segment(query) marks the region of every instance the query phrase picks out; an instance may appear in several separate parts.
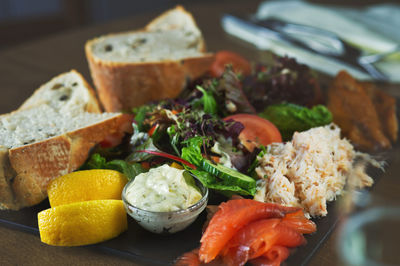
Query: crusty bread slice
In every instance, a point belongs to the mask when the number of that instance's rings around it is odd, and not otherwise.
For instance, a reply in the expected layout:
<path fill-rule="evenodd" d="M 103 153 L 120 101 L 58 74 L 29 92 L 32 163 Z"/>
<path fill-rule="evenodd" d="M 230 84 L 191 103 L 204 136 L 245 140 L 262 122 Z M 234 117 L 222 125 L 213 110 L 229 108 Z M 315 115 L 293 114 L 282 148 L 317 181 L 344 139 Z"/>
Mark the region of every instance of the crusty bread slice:
<path fill-rule="evenodd" d="M 129 129 L 131 122 L 131 115 L 116 113 L 98 113 L 99 106 L 91 88 L 79 74 L 73 73 L 74 78 L 68 77 L 71 72 L 59 76 L 41 87 L 32 97 L 27 100 L 19 110 L 0 116 L 0 209 L 10 209 L 17 210 L 23 207 L 35 205 L 45 199 L 47 195 L 47 185 L 54 178 L 77 169 L 83 164 L 92 148 L 108 136 Z M 53 91 L 51 87 L 65 80 L 64 87 L 70 81 L 78 82 L 82 87 L 72 86 L 68 94 L 70 98 L 60 101 L 59 91 Z M 84 95 L 87 99 L 81 99 Z M 89 110 L 96 113 L 88 113 Z"/>
<path fill-rule="evenodd" d="M 214 55 L 206 52 L 204 39 L 191 14 L 182 7 L 178 6 L 166 12 L 151 22 L 143 29 L 138 31 L 106 35 L 89 41 L 85 45 L 86 54 L 93 80 L 98 92 L 100 100 L 107 111 L 114 111 L 129 110 L 133 107 L 141 105 L 150 101 L 177 97 L 189 81 L 199 77 L 207 72 L 214 59 Z"/>
<path fill-rule="evenodd" d="M 70 71 L 59 75 L 55 77 L 35 91 L 33 95 L 29 98 L 20 106 L 19 110 L 26 109 L 43 104 L 48 105 L 56 109 L 60 109 L 60 113 L 64 111 L 68 112 L 72 112 L 75 110 L 78 112 L 84 111 L 98 113 L 102 111 L 94 90 L 86 81 L 82 76 L 82 75 L 75 70 Z"/>

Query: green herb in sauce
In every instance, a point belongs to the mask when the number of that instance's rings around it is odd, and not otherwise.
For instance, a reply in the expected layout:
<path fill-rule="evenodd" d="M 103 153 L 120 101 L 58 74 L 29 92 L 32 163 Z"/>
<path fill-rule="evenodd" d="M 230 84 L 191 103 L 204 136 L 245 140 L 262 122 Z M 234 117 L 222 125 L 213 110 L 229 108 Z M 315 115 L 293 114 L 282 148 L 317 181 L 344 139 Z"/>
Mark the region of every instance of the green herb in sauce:
<path fill-rule="evenodd" d="M 193 178 L 182 170 L 171 167 L 166 164 L 156 168 L 152 168 L 146 173 L 139 174 L 126 190 L 126 199 L 135 207 L 145 210 L 157 212 L 163 212 L 174 211 L 188 208 L 197 202 L 203 197 L 199 190 L 195 185 Z"/>

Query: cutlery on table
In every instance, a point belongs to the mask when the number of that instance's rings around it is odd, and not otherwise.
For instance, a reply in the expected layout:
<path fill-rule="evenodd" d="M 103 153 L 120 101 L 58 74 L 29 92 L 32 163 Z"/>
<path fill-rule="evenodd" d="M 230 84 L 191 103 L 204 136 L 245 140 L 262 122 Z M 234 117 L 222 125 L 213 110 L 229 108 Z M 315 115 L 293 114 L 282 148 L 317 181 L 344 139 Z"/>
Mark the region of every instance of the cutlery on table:
<path fill-rule="evenodd" d="M 369 55 L 363 55 L 363 51 L 356 47 L 350 45 L 336 34 L 326 30 L 311 26 L 287 22 L 274 18 L 259 19 L 252 17 L 248 18 L 225 14 L 222 18 L 222 24 L 240 28 L 245 31 L 257 37 L 258 41 L 262 42 L 266 39 L 270 39 L 287 43 L 294 46 L 322 55 L 338 62 L 347 64 L 363 72 L 368 74 L 375 79 L 381 81 L 386 81 L 390 80 L 387 76 L 374 66 L 375 63 L 383 59 L 390 54 L 400 51 L 400 45 L 387 52 Z"/>

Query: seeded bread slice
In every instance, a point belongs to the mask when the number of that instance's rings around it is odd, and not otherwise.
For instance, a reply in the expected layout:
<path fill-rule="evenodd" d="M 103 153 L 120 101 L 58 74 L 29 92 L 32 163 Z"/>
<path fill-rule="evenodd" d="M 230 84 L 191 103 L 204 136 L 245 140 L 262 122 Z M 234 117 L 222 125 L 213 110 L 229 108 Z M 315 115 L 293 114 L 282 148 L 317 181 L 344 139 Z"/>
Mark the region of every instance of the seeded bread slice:
<path fill-rule="evenodd" d="M 71 78 L 65 79 L 67 73 L 57 77 L 44 85 L 16 111 L 0 116 L 0 209 L 10 209 L 17 210 L 23 207 L 35 205 L 47 197 L 47 185 L 52 179 L 70 172 L 80 167 L 87 158 L 90 151 L 95 145 L 110 135 L 124 131 L 129 131 L 132 116 L 118 113 L 98 113 L 99 106 L 92 94 L 93 90 L 89 86 L 85 87 L 86 81 L 79 75 L 72 81 L 77 81 L 84 87 L 74 86 L 69 94 L 70 98 L 59 101 L 59 91 L 51 89 L 54 85 L 66 80 L 71 82 Z M 97 111 L 94 113 L 87 112 L 88 110 Z M 80 97 L 87 96 L 86 100 Z"/>
<path fill-rule="evenodd" d="M 102 103 L 106 111 L 114 111 L 129 110 L 133 107 L 141 105 L 150 101 L 177 97 L 189 81 L 198 78 L 207 72 L 214 59 L 214 55 L 206 52 L 205 42 L 191 14 L 182 7 L 178 5 L 175 9 L 169 10 L 151 22 L 143 29 L 138 31 L 106 35 L 89 41 L 85 45 L 86 56 L 90 67 L 92 77 Z"/>
<path fill-rule="evenodd" d="M 89 112 L 100 113 L 101 109 L 94 90 L 86 81 L 81 74 L 74 70 L 61 74 L 55 77 L 35 91 L 33 95 L 24 102 L 19 109 L 20 110 L 32 108 L 32 107 L 44 104 L 60 110 L 60 112 L 73 112 L 74 110 L 77 112 L 85 111 Z"/>

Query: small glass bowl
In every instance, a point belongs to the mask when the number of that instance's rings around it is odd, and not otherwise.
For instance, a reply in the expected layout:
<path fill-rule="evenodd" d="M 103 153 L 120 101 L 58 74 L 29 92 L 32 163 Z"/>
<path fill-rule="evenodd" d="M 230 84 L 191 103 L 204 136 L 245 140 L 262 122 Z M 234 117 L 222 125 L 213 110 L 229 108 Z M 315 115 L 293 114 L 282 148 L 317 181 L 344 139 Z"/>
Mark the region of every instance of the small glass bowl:
<path fill-rule="evenodd" d="M 400 224 L 400 207 L 396 206 L 389 206 L 375 206 L 350 216 L 342 226 L 338 241 L 338 249 L 342 258 L 347 265 L 379 266 L 400 265 L 400 260 L 398 248 L 398 240 L 400 236 L 400 230 L 398 229 Z"/>
<path fill-rule="evenodd" d="M 127 187 L 131 184 L 132 180 L 127 183 L 122 192 L 122 199 L 127 213 L 137 221 L 137 223 L 150 232 L 162 234 L 171 234 L 183 230 L 195 221 L 199 214 L 204 210 L 207 205 L 208 199 L 208 189 L 193 175 L 192 175 L 198 188 L 199 188 L 203 196 L 198 202 L 186 209 L 167 212 L 157 212 L 144 210 L 131 205 L 125 196 Z"/>

